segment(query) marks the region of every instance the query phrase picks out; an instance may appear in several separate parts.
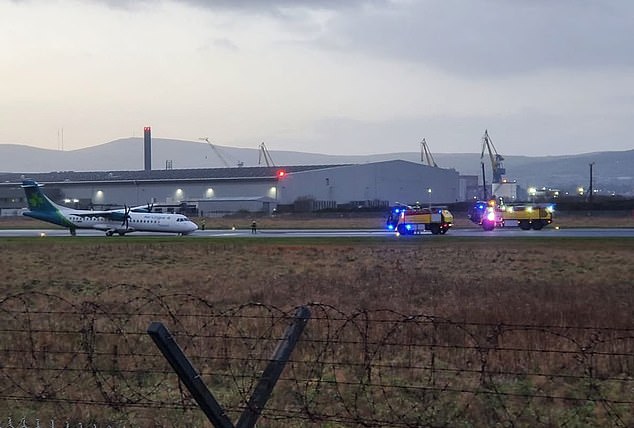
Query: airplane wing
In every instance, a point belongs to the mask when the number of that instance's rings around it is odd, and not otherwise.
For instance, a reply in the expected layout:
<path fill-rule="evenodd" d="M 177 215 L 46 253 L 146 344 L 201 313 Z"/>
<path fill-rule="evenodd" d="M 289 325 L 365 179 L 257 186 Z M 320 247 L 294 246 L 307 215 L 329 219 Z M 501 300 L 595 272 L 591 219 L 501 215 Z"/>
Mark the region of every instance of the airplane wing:
<path fill-rule="evenodd" d="M 146 205 L 141 205 L 133 207 L 129 209 L 131 212 L 135 212 L 146 213 L 152 212 L 153 208 L 159 205 L 149 204 L 144 204 Z"/>
<path fill-rule="evenodd" d="M 152 212 L 156 208 L 178 208 L 182 206 L 182 203 L 175 204 L 159 203 L 148 203 L 150 204 L 142 205 L 130 208 L 130 212 L 136 212 L 147 213 Z"/>

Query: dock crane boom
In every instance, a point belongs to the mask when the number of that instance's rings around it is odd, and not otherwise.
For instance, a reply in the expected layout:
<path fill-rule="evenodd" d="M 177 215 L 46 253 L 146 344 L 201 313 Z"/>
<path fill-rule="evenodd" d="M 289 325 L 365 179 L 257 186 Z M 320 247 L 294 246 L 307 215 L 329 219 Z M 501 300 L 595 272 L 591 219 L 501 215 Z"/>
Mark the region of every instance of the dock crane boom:
<path fill-rule="evenodd" d="M 492 168 L 492 183 L 501 183 L 503 175 L 505 175 L 506 171 L 503 165 L 504 157 L 498 154 L 493 143 L 488 134 L 488 130 L 486 130 L 482 138 L 481 165 L 484 165 L 484 160 L 485 150 L 487 151 L 489 156 Z"/>
<path fill-rule="evenodd" d="M 276 166 L 272 159 L 270 154 L 264 142 L 262 142 L 259 146 L 259 154 L 258 165 L 262 164 L 262 160 L 263 158 L 267 166 Z"/>
<path fill-rule="evenodd" d="M 421 161 L 424 165 L 425 163 L 429 166 L 436 167 L 438 167 L 433 157 L 426 141 L 424 137 L 423 139 L 420 144 L 421 144 Z"/>
<path fill-rule="evenodd" d="M 225 167 L 231 167 L 231 166 L 227 161 L 220 151 L 214 144 L 209 141 L 208 137 L 202 137 L 198 140 L 206 141 L 210 146 L 214 152 L 221 161 Z M 239 167 L 243 167 L 244 163 L 238 160 L 237 165 Z"/>
<path fill-rule="evenodd" d="M 211 147 L 214 152 L 224 165 L 226 167 L 230 167 L 229 163 L 228 163 L 214 144 L 209 141 L 208 137 L 202 137 L 198 140 L 206 141 Z"/>

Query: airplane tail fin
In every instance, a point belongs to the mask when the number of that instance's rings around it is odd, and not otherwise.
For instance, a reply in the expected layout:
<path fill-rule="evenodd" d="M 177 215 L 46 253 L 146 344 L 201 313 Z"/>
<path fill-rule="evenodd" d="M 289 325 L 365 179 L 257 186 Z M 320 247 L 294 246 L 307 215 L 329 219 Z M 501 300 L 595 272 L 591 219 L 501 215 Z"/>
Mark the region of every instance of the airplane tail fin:
<path fill-rule="evenodd" d="M 42 213 L 52 213 L 57 212 L 57 205 L 52 202 L 40 189 L 40 185 L 34 180 L 23 180 L 21 187 L 24 189 L 28 205 L 30 211 Z"/>

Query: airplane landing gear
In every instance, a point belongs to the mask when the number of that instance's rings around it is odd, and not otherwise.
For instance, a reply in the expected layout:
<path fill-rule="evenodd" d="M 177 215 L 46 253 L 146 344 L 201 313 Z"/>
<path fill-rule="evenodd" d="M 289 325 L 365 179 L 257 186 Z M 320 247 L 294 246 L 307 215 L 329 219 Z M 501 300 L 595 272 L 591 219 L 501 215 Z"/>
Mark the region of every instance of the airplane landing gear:
<path fill-rule="evenodd" d="M 110 237 L 111 236 L 113 235 L 113 231 L 109 230 L 105 232 L 106 236 Z"/>
<path fill-rule="evenodd" d="M 71 236 L 76 236 L 76 229 L 74 228 L 70 228 L 70 232 Z"/>

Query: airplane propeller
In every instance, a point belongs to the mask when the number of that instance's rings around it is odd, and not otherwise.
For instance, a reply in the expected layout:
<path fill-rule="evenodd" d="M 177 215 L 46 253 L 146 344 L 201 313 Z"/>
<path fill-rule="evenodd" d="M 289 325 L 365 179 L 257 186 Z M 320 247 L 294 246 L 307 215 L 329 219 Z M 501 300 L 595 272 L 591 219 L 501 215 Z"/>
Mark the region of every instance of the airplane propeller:
<path fill-rule="evenodd" d="M 123 220 L 121 225 L 128 229 L 128 227 L 130 216 L 130 208 L 126 205 L 124 205 L 124 213 Z"/>

